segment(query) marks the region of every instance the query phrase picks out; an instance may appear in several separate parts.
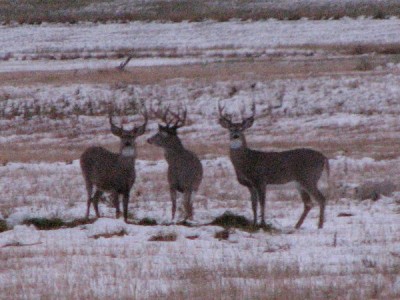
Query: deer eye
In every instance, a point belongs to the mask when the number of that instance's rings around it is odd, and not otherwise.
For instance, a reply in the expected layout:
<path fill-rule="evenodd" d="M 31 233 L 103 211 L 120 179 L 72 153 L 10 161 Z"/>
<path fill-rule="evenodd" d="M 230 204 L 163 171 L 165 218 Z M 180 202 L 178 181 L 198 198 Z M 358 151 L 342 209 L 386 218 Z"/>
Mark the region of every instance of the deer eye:
<path fill-rule="evenodd" d="M 160 135 L 164 138 L 168 137 L 168 133 L 164 131 L 162 131 L 161 130 Z"/>

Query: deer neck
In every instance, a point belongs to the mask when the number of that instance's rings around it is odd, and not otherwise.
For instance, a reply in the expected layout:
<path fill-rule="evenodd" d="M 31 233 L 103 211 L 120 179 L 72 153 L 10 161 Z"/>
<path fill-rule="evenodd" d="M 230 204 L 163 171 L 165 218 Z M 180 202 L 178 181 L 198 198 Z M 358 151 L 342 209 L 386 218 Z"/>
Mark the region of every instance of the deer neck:
<path fill-rule="evenodd" d="M 243 161 L 244 161 L 248 154 L 249 149 L 247 148 L 247 144 L 245 139 L 244 136 L 242 138 L 233 140 L 230 141 L 230 156 L 231 160 L 235 166 L 239 163 Z"/>
<path fill-rule="evenodd" d="M 177 158 L 175 157 L 181 157 L 181 153 L 186 151 L 186 149 L 184 148 L 182 143 L 178 137 L 174 142 L 165 147 L 164 148 L 164 152 L 166 160 L 169 162 L 175 159 Z"/>
<path fill-rule="evenodd" d="M 237 139 L 230 140 L 230 151 L 232 152 L 239 151 L 239 152 L 244 150 L 247 149 L 247 145 L 246 140 L 244 136 L 241 137 Z"/>
<path fill-rule="evenodd" d="M 135 147 L 122 147 L 120 151 L 120 158 L 124 160 L 135 160 L 137 153 L 136 155 L 136 151 Z"/>
<path fill-rule="evenodd" d="M 165 152 L 171 153 L 176 152 L 180 152 L 184 150 L 183 144 L 182 143 L 180 139 L 176 136 L 172 141 L 163 147 Z"/>
<path fill-rule="evenodd" d="M 230 156 L 232 160 L 242 159 L 240 158 L 247 156 L 249 149 L 245 146 L 240 146 L 242 147 L 234 148 L 230 147 Z"/>

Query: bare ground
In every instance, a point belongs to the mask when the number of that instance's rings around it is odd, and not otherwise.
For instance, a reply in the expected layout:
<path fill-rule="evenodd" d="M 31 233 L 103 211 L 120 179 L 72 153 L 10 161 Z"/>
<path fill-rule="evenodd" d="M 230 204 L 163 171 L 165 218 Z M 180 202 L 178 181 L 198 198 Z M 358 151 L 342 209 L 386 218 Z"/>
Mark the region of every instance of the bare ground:
<path fill-rule="evenodd" d="M 210 81 L 218 80 L 223 81 L 232 80 L 259 79 L 263 80 L 281 78 L 332 75 L 340 75 L 371 71 L 375 67 L 393 61 L 393 55 L 357 55 L 355 56 L 340 56 L 297 58 L 290 59 L 284 58 L 254 59 L 234 59 L 223 62 L 200 64 L 192 64 L 172 66 L 132 67 L 128 67 L 123 71 L 118 71 L 117 67 L 113 69 L 87 70 L 41 71 L 7 72 L 0 73 L 0 85 L 10 85 L 59 84 L 86 83 L 91 84 L 117 84 L 121 83 L 132 84 L 152 84 L 161 83 L 174 78 L 181 78 Z M 368 70 L 360 70 L 361 65 L 366 58 L 368 62 Z"/>

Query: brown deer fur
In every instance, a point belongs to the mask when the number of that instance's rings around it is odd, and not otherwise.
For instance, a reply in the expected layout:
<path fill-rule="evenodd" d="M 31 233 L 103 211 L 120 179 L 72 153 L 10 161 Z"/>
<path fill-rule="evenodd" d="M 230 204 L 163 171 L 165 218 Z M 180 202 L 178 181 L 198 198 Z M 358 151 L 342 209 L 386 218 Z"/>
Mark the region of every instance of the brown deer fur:
<path fill-rule="evenodd" d="M 119 218 L 120 214 L 119 196 L 122 195 L 123 199 L 123 215 L 126 223 L 128 216 L 128 206 L 130 191 L 135 181 L 136 176 L 135 169 L 136 150 L 135 139 L 145 132 L 147 121 L 147 111 L 144 114 L 144 124 L 131 130 L 125 130 L 114 125 L 111 116 L 109 117 L 112 133 L 120 138 L 120 150 L 119 154 L 108 151 L 102 147 L 91 147 L 85 150 L 80 159 L 80 165 L 85 182 L 88 195 L 86 217 L 89 218 L 90 206 L 92 202 L 95 210 L 96 216 L 100 217 L 98 206 L 99 199 L 104 192 L 111 192 L 113 203 L 116 209 L 116 217 Z M 95 189 L 94 195 L 92 190 Z"/>
<path fill-rule="evenodd" d="M 184 193 L 185 220 L 193 218 L 193 206 L 191 197 L 193 192 L 197 191 L 202 180 L 203 170 L 201 163 L 197 156 L 192 152 L 184 148 L 177 134 L 177 129 L 184 126 L 186 118 L 186 109 L 183 113 L 183 117 L 179 114 L 174 114 L 167 109 L 161 113 L 161 111 L 153 112 L 156 116 L 166 123 L 166 127 L 159 124 L 159 131 L 155 135 L 148 139 L 148 143 L 164 148 L 165 157 L 168 164 L 168 180 L 172 205 L 172 221 L 175 217 L 177 192 Z M 169 114 L 173 118 L 168 119 Z"/>
<path fill-rule="evenodd" d="M 295 227 L 299 228 L 302 224 L 312 206 L 311 196 L 317 201 L 320 207 L 320 212 L 318 228 L 323 228 L 325 205 L 326 199 L 319 189 L 317 185 L 324 169 L 329 173 L 329 163 L 327 158 L 320 152 L 310 149 L 303 148 L 290 150 L 281 152 L 265 152 L 253 150 L 247 147 L 244 131 L 253 125 L 255 112 L 255 107 L 254 103 L 252 109 L 253 115 L 239 123 L 233 123 L 230 117 L 223 114 L 223 108 L 219 107 L 219 111 L 220 117 L 219 122 L 221 126 L 229 130 L 230 134 L 230 158 L 234 167 L 239 183 L 247 187 L 250 192 L 254 219 L 252 220 L 255 226 L 257 222 L 257 212 L 258 204 L 260 204 L 261 214 L 261 225 L 265 227 L 265 221 L 264 217 L 265 205 L 266 188 L 268 184 L 284 184 L 290 182 L 296 182 L 304 205 L 304 210 Z"/>

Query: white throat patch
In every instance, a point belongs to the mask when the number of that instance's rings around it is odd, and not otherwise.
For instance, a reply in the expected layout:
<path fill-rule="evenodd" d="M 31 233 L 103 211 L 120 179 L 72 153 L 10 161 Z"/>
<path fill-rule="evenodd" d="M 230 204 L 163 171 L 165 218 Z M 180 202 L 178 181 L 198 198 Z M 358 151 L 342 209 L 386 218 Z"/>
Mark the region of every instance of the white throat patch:
<path fill-rule="evenodd" d="M 122 149 L 121 155 L 125 157 L 131 157 L 135 156 L 136 152 L 135 154 L 135 149 L 132 147 L 127 147 Z"/>
<path fill-rule="evenodd" d="M 241 140 L 239 139 L 234 139 L 236 140 L 232 140 L 230 143 L 230 148 L 232 149 L 236 149 L 241 148 L 243 144 Z"/>

